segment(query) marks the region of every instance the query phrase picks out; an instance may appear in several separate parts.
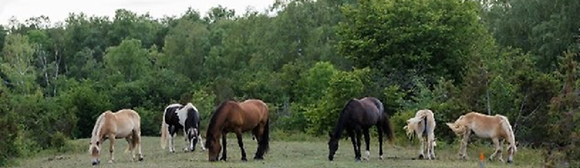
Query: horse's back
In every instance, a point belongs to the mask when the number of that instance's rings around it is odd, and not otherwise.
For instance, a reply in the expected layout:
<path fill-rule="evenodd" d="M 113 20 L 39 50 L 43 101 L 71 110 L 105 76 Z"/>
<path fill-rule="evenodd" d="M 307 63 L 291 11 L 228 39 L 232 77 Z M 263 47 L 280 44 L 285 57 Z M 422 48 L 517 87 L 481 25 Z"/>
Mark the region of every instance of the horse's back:
<path fill-rule="evenodd" d="M 241 103 L 239 103 L 240 107 L 241 108 L 249 115 L 253 116 L 256 118 L 257 118 L 260 120 L 267 120 L 268 114 L 268 109 L 267 104 L 262 101 L 263 100 L 253 99 L 249 99 Z M 254 115 L 258 114 L 255 117 Z"/>
<path fill-rule="evenodd" d="M 371 125 L 373 125 L 377 123 L 382 119 L 384 118 L 383 113 L 384 112 L 382 103 L 377 99 L 373 97 L 365 97 L 365 98 L 358 100 L 358 101 L 363 109 L 358 110 L 354 110 L 358 112 L 363 112 L 363 116 L 361 122 L 363 123 L 367 123 Z"/>

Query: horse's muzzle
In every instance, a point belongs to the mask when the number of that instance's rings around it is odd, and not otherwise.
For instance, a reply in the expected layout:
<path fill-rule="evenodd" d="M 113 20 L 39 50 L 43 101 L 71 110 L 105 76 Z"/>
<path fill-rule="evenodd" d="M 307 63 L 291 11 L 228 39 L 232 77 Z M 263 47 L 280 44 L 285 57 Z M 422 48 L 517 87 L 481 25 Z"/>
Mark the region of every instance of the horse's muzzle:
<path fill-rule="evenodd" d="M 99 161 L 92 161 L 92 165 L 94 166 L 99 164 Z"/>

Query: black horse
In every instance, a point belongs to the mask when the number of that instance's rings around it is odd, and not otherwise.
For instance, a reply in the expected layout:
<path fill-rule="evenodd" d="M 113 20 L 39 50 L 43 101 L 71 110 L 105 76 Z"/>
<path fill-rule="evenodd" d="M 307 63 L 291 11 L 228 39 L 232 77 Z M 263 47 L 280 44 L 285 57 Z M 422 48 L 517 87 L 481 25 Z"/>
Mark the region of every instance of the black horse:
<path fill-rule="evenodd" d="M 360 161 L 361 157 L 361 153 L 360 149 L 361 145 L 361 136 L 364 135 L 366 146 L 366 156 L 362 159 L 367 159 L 370 154 L 369 149 L 369 140 L 370 142 L 369 128 L 373 126 L 377 126 L 379 139 L 379 153 L 381 160 L 383 157 L 383 152 L 382 148 L 383 138 L 383 133 L 387 134 L 389 141 L 393 140 L 394 136 L 391 124 L 390 123 L 388 114 L 385 113 L 382 103 L 377 98 L 371 97 L 366 97 L 360 100 L 356 99 L 353 99 L 348 102 L 341 112 L 335 128 L 333 132 L 329 133 L 330 139 L 328 143 L 329 151 L 328 159 L 331 161 L 334 159 L 334 155 L 338 148 L 338 143 L 343 131 L 345 128 L 352 142 L 355 154 L 355 160 Z"/>
<path fill-rule="evenodd" d="M 189 103 L 184 106 L 180 104 L 172 104 L 166 107 L 164 111 L 163 117 L 163 121 L 161 129 L 161 145 L 164 149 L 168 140 L 170 143 L 169 150 L 171 153 L 175 152 L 174 138 L 179 130 L 183 130 L 185 139 L 188 143 L 185 148 L 185 150 L 194 151 L 197 141 L 199 140 L 201 144 L 203 144 L 200 132 L 199 128 L 200 126 L 200 119 L 199 112 L 196 107 Z M 204 145 L 199 146 L 205 151 Z"/>

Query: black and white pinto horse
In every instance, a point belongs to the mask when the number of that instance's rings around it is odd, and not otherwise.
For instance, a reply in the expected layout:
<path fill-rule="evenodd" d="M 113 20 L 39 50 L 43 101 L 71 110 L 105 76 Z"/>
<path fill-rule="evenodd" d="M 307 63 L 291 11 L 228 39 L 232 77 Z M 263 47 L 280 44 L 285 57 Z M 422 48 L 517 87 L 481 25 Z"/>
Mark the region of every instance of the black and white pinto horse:
<path fill-rule="evenodd" d="M 170 144 L 169 149 L 171 153 L 175 152 L 175 148 L 174 139 L 177 135 L 177 132 L 182 129 L 184 132 L 185 141 L 188 143 L 184 149 L 186 151 L 194 151 L 196 143 L 199 139 L 200 145 L 202 150 L 205 151 L 205 148 L 203 144 L 203 140 L 201 136 L 199 128 L 200 124 L 200 119 L 199 112 L 196 107 L 189 103 L 184 106 L 180 104 L 172 104 L 166 107 L 164 111 L 163 118 L 163 122 L 161 128 L 161 146 L 164 150 L 168 140 Z"/>

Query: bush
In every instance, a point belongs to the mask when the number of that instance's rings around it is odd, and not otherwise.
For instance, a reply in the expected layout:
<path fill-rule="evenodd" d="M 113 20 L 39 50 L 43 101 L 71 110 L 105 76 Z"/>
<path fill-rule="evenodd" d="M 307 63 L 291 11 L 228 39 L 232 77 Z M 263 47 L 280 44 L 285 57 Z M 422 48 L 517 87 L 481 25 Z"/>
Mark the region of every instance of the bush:
<path fill-rule="evenodd" d="M 351 72 L 342 71 L 340 72 L 334 73 L 330 81 L 329 86 L 324 92 L 324 97 L 316 102 L 313 108 L 307 109 L 304 113 L 309 125 L 307 132 L 320 135 L 331 130 L 336 124 L 341 110 L 349 100 L 356 98 L 360 98 L 364 90 L 364 86 L 360 77 L 366 73 L 360 71 L 367 71 L 365 70 L 356 70 Z"/>

